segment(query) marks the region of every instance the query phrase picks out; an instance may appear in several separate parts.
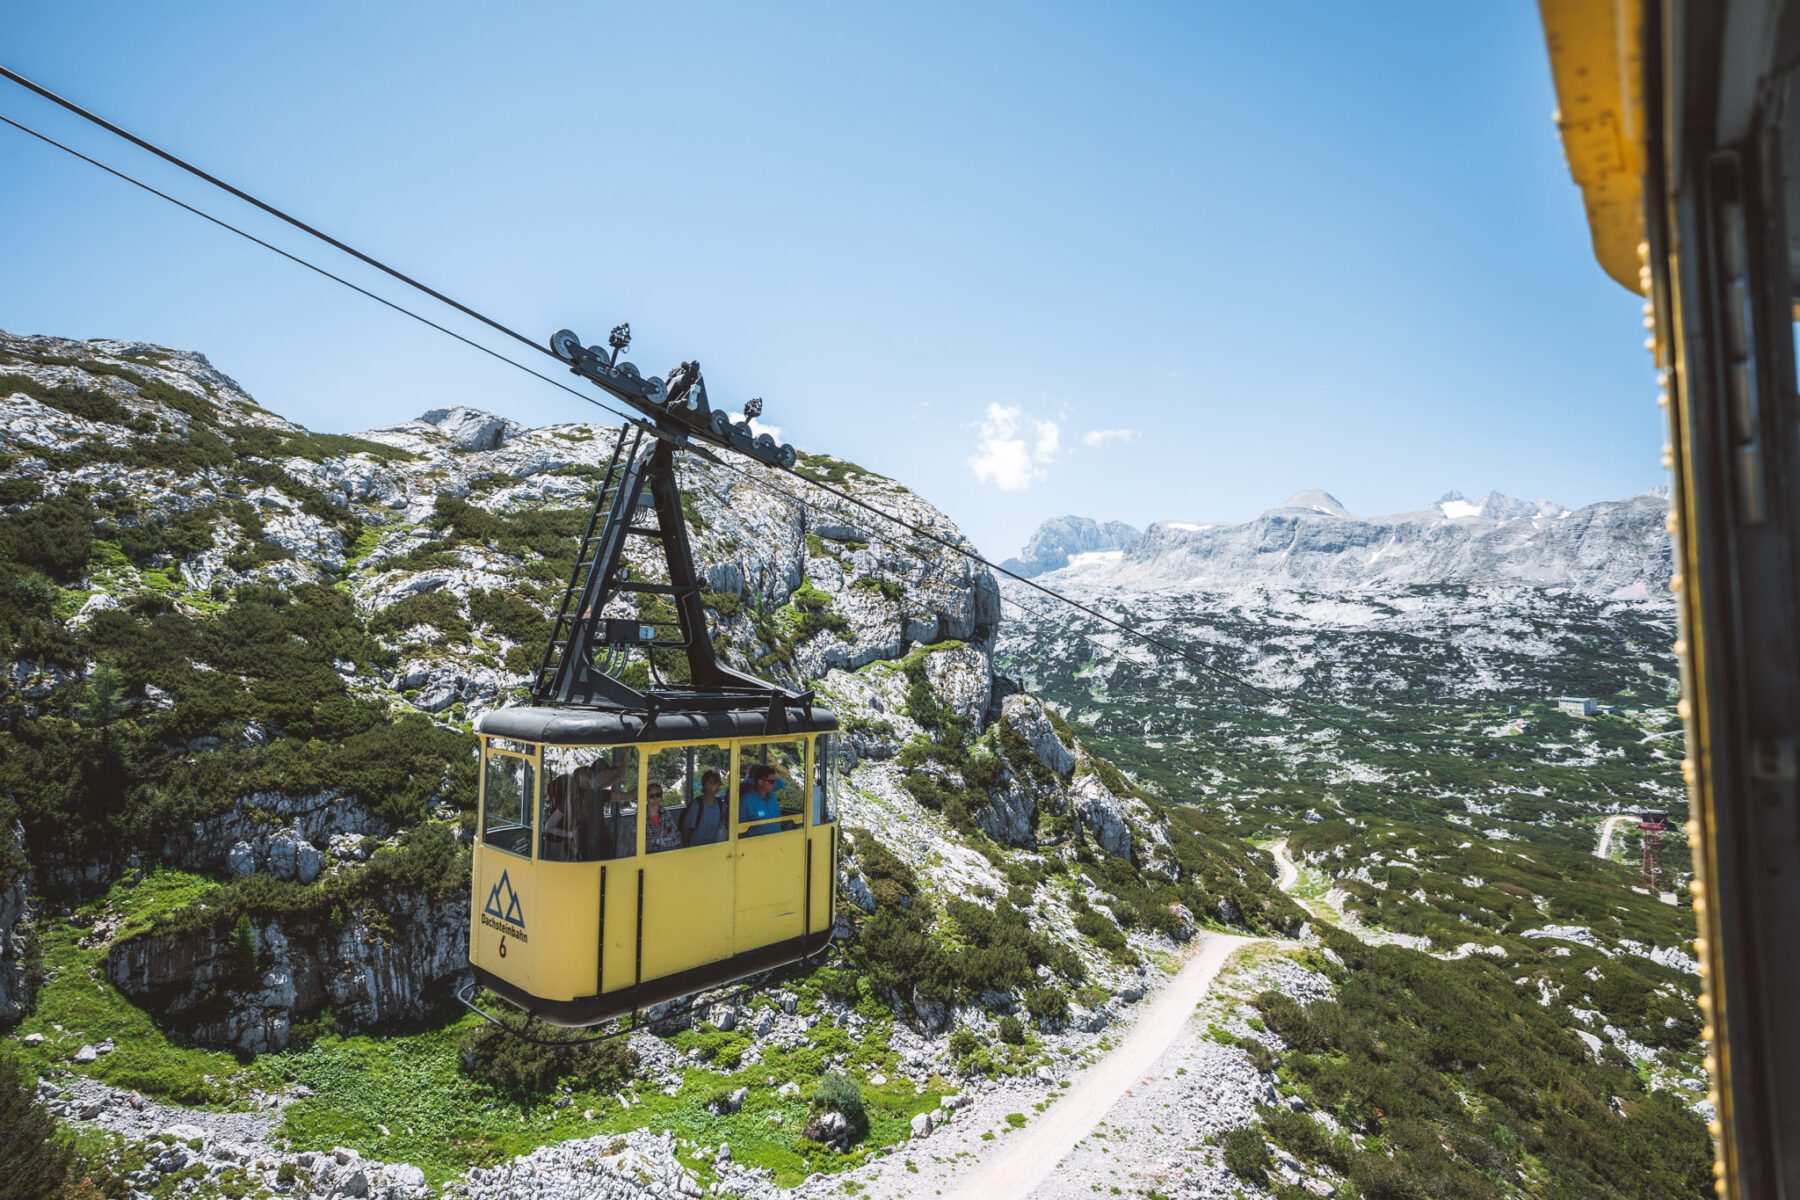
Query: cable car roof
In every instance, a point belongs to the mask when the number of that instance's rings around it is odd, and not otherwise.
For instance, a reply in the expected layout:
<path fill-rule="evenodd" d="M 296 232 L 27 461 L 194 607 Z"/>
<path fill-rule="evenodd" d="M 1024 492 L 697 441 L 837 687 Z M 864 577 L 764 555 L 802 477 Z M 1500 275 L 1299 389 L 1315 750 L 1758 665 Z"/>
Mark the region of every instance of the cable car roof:
<path fill-rule="evenodd" d="M 478 733 L 523 741 L 567 745 L 600 745 L 796 736 L 838 730 L 838 720 L 830 711 L 816 706 L 809 709 L 789 707 L 785 728 L 770 729 L 766 710 L 664 712 L 651 721 L 642 713 L 560 707 L 516 707 L 484 713 L 475 724 Z"/>

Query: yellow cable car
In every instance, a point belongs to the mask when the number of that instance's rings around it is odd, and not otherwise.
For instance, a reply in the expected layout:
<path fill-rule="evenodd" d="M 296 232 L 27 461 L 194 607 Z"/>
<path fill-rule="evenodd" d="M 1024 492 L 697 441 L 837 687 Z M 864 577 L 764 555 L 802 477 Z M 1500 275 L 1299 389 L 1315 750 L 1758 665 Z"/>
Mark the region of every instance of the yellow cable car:
<path fill-rule="evenodd" d="M 482 721 L 480 822 L 474 861 L 470 953 L 478 983 L 509 1002 L 555 1025 L 583 1026 L 817 954 L 829 944 L 834 922 L 836 832 L 830 715 L 817 710 L 776 737 L 765 732 L 761 713 L 717 713 L 664 717 L 647 736 L 642 723 L 615 713 L 521 708 L 490 713 Z M 759 773 L 775 783 L 766 799 L 757 795 Z M 777 815 L 753 817 L 759 802 Z"/>
<path fill-rule="evenodd" d="M 665 382 L 618 361 L 631 335 L 620 325 L 604 351 L 562 330 L 550 343 L 572 370 L 645 414 L 619 433 L 532 689 L 532 705 L 489 712 L 479 720 L 480 788 L 472 881 L 469 953 L 476 983 L 530 1015 L 562 1026 L 585 1026 L 817 955 L 829 946 L 836 914 L 835 716 L 813 705 L 811 691 L 791 691 L 719 664 L 707 629 L 701 575 L 694 569 L 674 466 L 678 449 L 712 458 L 708 445 L 730 449 L 781 469 L 795 464 L 795 451 L 749 429 L 761 401 L 746 404 L 743 421 L 710 409 L 698 365 L 684 362 Z M 629 554 L 635 539 L 660 551 Z"/>

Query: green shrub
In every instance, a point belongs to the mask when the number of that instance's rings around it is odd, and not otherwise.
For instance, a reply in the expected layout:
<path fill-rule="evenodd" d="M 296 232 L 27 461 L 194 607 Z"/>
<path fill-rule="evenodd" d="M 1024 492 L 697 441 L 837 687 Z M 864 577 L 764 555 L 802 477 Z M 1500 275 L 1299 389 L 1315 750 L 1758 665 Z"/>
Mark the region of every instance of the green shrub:
<path fill-rule="evenodd" d="M 703 590 L 702 599 L 704 605 L 718 614 L 721 618 L 730 619 L 738 613 L 742 606 L 742 598 L 735 594 Z"/>
<path fill-rule="evenodd" d="M 564 1077 L 579 1077 L 582 1086 L 603 1094 L 623 1088 L 636 1071 L 637 1057 L 623 1038 L 582 1042 L 593 1034 L 579 1031 L 553 1033 L 549 1039 L 562 1043 L 554 1046 L 527 1042 L 511 1032 L 483 1022 L 462 1040 L 462 1055 L 468 1073 L 520 1099 L 529 1099 L 550 1090 Z"/>
<path fill-rule="evenodd" d="M 814 1111 L 835 1111 L 843 1114 L 847 1122 L 852 1143 L 860 1141 L 867 1136 L 869 1128 L 868 1116 L 859 1086 L 840 1072 L 828 1072 L 820 1078 L 811 1099 Z"/>
<path fill-rule="evenodd" d="M 897 603 L 904 598 L 904 587 L 897 581 L 881 577 L 862 576 L 852 582 L 852 587 L 879 595 L 891 602 Z"/>
<path fill-rule="evenodd" d="M 62 1195 L 74 1160 L 73 1149 L 58 1136 L 56 1120 L 35 1102 L 33 1079 L 22 1072 L 10 1058 L 0 1054 L 0 1128 L 6 1132 L 0 1139 L 0 1200 L 37 1200 Z"/>
<path fill-rule="evenodd" d="M 1255 1126 L 1245 1126 L 1226 1131 L 1220 1138 L 1225 1166 L 1235 1175 L 1249 1184 L 1260 1185 L 1266 1181 L 1271 1158 L 1263 1138 Z"/>
<path fill-rule="evenodd" d="M 1034 1020 L 1056 1024 L 1067 1020 L 1069 1013 L 1067 996 L 1060 989 L 1041 987 L 1026 990 L 1023 994 L 1023 1001 L 1027 1011 Z"/>
<path fill-rule="evenodd" d="M 851 971 L 826 967 L 821 967 L 814 974 L 814 979 L 823 995 L 842 1003 L 855 1004 L 860 998 L 860 989 L 857 974 Z"/>
<path fill-rule="evenodd" d="M 1274 1069 L 1276 1061 L 1275 1056 L 1266 1044 L 1254 1038 L 1246 1037 L 1237 1037 L 1233 1043 L 1245 1051 L 1251 1059 L 1253 1067 L 1260 1073 L 1266 1073 Z"/>
<path fill-rule="evenodd" d="M 92 531 L 97 515 L 84 494 L 71 493 L 48 499 L 22 512 L 0 515 L 0 558 L 40 570 L 51 578 L 67 583 L 77 582 L 85 571 L 89 560 Z"/>
<path fill-rule="evenodd" d="M 502 591 L 476 589 L 469 594 L 469 620 L 487 626 L 501 636 L 515 643 L 540 651 L 548 638 L 552 622 L 536 606 L 514 594 Z"/>
<path fill-rule="evenodd" d="M 380 611 L 369 623 L 370 631 L 378 634 L 391 635 L 399 634 L 416 625 L 423 625 L 435 629 L 447 639 L 458 642 L 466 642 L 470 635 L 470 627 L 463 615 L 461 605 L 454 594 L 441 589 L 409 595 Z"/>
<path fill-rule="evenodd" d="M 869 887 L 879 907 L 902 905 L 918 894 L 918 882 L 912 869 L 890 851 L 867 829 L 848 827 L 845 832 L 857 866 Z"/>
<path fill-rule="evenodd" d="M 952 1056 L 959 1059 L 965 1059 L 976 1052 L 980 1045 L 979 1041 L 971 1031 L 965 1028 L 959 1027 L 950 1034 L 947 1045 Z"/>
<path fill-rule="evenodd" d="M 1128 940 L 1118 925 L 1085 906 L 1076 909 L 1073 920 L 1074 927 L 1080 933 L 1104 949 L 1114 953 L 1128 949 Z"/>
<path fill-rule="evenodd" d="M 1021 1022 L 1014 1015 L 1006 1014 L 1000 1017 L 998 1023 L 998 1036 L 1002 1042 L 1012 1045 L 1022 1045 L 1025 1041 L 1025 1031 Z"/>
<path fill-rule="evenodd" d="M 247 986 L 253 983 L 258 973 L 258 958 L 256 933 L 247 914 L 238 917 L 232 931 L 230 943 L 230 969 L 233 980 L 239 986 Z"/>
<path fill-rule="evenodd" d="M 1341 1174 L 1348 1170 L 1353 1149 L 1347 1139 L 1334 1137 L 1317 1121 L 1305 1113 L 1293 1111 L 1284 1105 L 1261 1105 L 1257 1110 L 1268 1139 L 1303 1161 L 1322 1163 Z"/>
<path fill-rule="evenodd" d="M 23 393 L 45 404 L 86 420 L 119 425 L 125 424 L 130 417 L 129 411 L 118 401 L 103 392 L 71 385 L 46 385 L 24 375 L 9 373 L 0 375 L 0 397 Z"/>
<path fill-rule="evenodd" d="M 790 597 L 790 603 L 804 612 L 813 613 L 823 612 L 831 606 L 831 595 L 803 581 L 801 585 Z"/>
<path fill-rule="evenodd" d="M 1092 985 L 1085 985 L 1075 989 L 1074 1000 L 1084 1008 L 1093 1009 L 1106 1002 L 1110 995 L 1106 989 Z"/>

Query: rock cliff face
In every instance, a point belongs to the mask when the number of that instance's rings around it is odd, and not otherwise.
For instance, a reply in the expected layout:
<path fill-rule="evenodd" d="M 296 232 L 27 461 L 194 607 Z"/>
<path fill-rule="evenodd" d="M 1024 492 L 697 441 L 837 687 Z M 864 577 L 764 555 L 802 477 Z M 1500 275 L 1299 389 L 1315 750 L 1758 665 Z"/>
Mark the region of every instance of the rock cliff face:
<path fill-rule="evenodd" d="M 360 862 L 369 858 L 369 843 L 392 832 L 387 823 L 367 812 L 355 799 L 332 791 L 297 797 L 279 793 L 258 793 L 236 800 L 228 811 L 192 824 L 166 838 L 162 851 L 164 860 L 190 870 L 227 874 L 236 877 L 263 872 L 280 879 L 311 883 L 333 862 Z"/>
<path fill-rule="evenodd" d="M 339 1027 L 364 1031 L 420 1018 L 449 1007 L 453 991 L 467 978 L 466 939 L 470 911 L 466 892 L 439 902 L 419 893 L 399 893 L 379 910 L 361 909 L 336 927 L 329 918 L 271 919 L 253 923 L 254 959 L 243 962 L 229 932 L 208 928 L 172 936 L 148 935 L 117 941 L 106 958 L 107 976 L 122 992 L 202 1043 L 254 1054 L 286 1048 L 296 1021 L 329 1006 Z"/>
<path fill-rule="evenodd" d="M 1313 490 L 1299 493 L 1249 523 L 1224 525 L 1161 520 L 1116 556 L 1093 556 L 1063 568 L 1058 578 L 1078 578 L 1085 584 L 1135 590 L 1229 591 L 1250 584 L 1316 589 L 1387 588 L 1416 584 L 1468 583 L 1564 587 L 1623 597 L 1651 595 L 1667 584 L 1672 571 L 1664 496 L 1646 495 L 1569 510 L 1547 502 L 1521 501 L 1492 492 L 1474 502 L 1453 491 L 1432 506 L 1413 512 L 1369 519 L 1355 516 L 1327 492 Z"/>

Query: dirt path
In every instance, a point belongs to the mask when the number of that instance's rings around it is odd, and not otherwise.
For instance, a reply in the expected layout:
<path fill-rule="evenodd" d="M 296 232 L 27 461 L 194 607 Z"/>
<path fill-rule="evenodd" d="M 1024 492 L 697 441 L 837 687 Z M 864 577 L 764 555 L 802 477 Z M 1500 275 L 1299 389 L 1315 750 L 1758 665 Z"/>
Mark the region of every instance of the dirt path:
<path fill-rule="evenodd" d="M 1607 817 L 1603 822 L 1598 845 L 1594 853 L 1597 857 L 1605 859 L 1609 857 L 1608 853 L 1611 841 L 1622 824 L 1629 822 L 1635 823 L 1638 819 L 1634 814 L 1621 814 Z"/>
<path fill-rule="evenodd" d="M 1278 889 L 1284 892 L 1290 891 L 1298 880 L 1298 870 L 1288 853 L 1286 839 L 1282 838 L 1271 847 L 1279 872 L 1276 882 Z"/>
<path fill-rule="evenodd" d="M 1003 1150 L 985 1158 L 942 1191 L 947 1200 L 1020 1200 L 1031 1195 L 1067 1156 L 1179 1036 L 1224 963 L 1238 949 L 1259 939 L 1217 933 L 1199 933 L 1201 945 L 1174 978 L 1154 996 L 1148 1007 L 1111 1052 L 1073 1081 L 1072 1086 L 1039 1118 L 1005 1141 Z"/>

